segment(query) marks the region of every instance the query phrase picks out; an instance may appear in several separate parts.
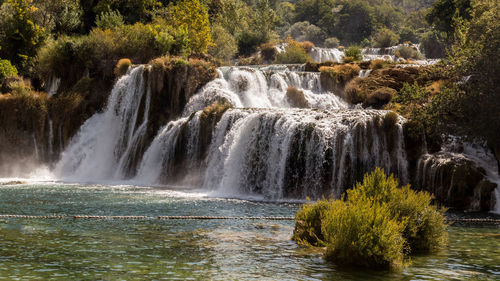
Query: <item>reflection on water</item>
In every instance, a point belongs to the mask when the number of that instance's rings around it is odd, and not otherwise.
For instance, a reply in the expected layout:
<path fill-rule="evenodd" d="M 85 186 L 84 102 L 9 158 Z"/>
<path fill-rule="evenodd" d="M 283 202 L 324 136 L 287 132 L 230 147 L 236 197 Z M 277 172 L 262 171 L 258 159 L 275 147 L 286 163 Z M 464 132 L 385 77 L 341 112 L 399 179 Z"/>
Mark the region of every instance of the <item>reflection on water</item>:
<path fill-rule="evenodd" d="M 195 221 L 131 220 L 48 220 L 8 219 L 0 221 L 0 279 L 17 280 L 42 279 L 76 279 L 133 280 L 156 279 L 181 280 L 372 280 L 500 280 L 500 228 L 478 228 L 450 227 L 450 245 L 446 251 L 430 256 L 413 257 L 411 266 L 398 273 L 351 270 L 337 267 L 324 261 L 320 252 L 298 247 L 289 239 L 293 230 L 293 221 Z M 219 200 L 144 188 L 128 187 L 86 186 L 53 184 L 34 185 L 0 186 L 0 213 L 43 215 L 54 214 L 131 215 L 203 215 L 226 216 L 292 216 L 298 207 L 294 204 L 270 204 L 237 200 Z"/>

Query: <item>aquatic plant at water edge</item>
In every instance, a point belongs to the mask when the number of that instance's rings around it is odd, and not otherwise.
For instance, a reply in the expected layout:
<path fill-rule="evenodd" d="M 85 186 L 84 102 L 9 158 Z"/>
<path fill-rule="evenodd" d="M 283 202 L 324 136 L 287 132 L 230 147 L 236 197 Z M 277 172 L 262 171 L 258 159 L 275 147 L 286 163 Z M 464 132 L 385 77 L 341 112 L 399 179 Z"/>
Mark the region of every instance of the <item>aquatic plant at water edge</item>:
<path fill-rule="evenodd" d="M 403 264 L 404 258 L 411 254 L 433 252 L 443 247 L 447 242 L 447 236 L 444 209 L 431 204 L 432 197 L 428 192 L 412 190 L 409 185 L 400 188 L 398 180 L 392 176 L 387 176 L 383 169 L 377 168 L 371 173 L 365 175 L 362 183 L 358 183 L 339 200 L 321 200 L 315 203 L 302 206 L 296 215 L 296 226 L 293 239 L 304 245 L 321 246 L 326 245 L 325 258 L 339 264 L 345 264 L 373 268 L 400 268 Z M 385 116 L 390 120 L 393 116 Z"/>

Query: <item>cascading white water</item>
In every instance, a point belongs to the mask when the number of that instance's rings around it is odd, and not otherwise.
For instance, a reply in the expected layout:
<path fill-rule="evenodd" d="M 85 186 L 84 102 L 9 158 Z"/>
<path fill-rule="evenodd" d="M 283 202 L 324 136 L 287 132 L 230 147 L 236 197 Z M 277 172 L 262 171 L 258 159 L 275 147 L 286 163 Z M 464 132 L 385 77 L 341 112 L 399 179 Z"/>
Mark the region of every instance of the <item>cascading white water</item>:
<path fill-rule="evenodd" d="M 94 115 L 84 123 L 77 134 L 71 141 L 68 147 L 63 153 L 60 160 L 57 164 L 55 170 L 56 175 L 64 179 L 84 181 L 98 181 L 124 177 L 124 167 L 126 162 L 130 161 L 130 157 L 145 133 L 145 126 L 149 110 L 144 110 L 144 116 L 138 116 L 145 92 L 146 96 L 144 107 L 149 107 L 150 96 L 151 92 L 145 82 L 144 71 L 147 66 L 139 66 L 131 70 L 117 81 L 108 100 L 107 106 L 103 112 Z"/>
<path fill-rule="evenodd" d="M 285 108 L 292 107 L 287 99 L 286 92 L 289 87 L 294 87 L 302 91 L 308 103 L 310 108 L 331 109 L 347 108 L 347 103 L 333 93 L 325 91 L 321 88 L 320 77 L 319 73 L 297 71 L 297 70 L 286 65 L 276 66 L 266 67 L 222 67 L 218 69 L 219 78 L 207 84 L 200 93 L 192 97 L 185 109 L 183 115 L 187 116 L 192 113 L 202 109 L 216 101 L 225 100 L 237 107 L 246 108 Z"/>
<path fill-rule="evenodd" d="M 33 143 L 34 145 L 35 159 L 39 160 L 40 158 L 40 154 L 39 152 L 37 140 L 35 135 L 33 132 L 32 137 Z"/>
<path fill-rule="evenodd" d="M 336 48 L 320 48 L 316 47 L 311 49 L 310 54 L 312 59 L 316 62 L 320 63 L 330 61 L 332 62 L 341 63 L 345 55 L 344 52 Z"/>
<path fill-rule="evenodd" d="M 49 136 L 48 141 L 49 153 L 49 157 L 52 157 L 53 153 L 53 143 L 54 139 L 53 128 L 53 123 L 51 119 L 49 118 L 48 122 L 49 124 Z"/>
<path fill-rule="evenodd" d="M 369 76 L 372 71 L 371 69 L 366 69 L 368 70 L 363 69 L 361 70 L 360 71 L 358 77 L 363 78 L 367 77 L 368 76 Z"/>
<path fill-rule="evenodd" d="M 387 47 L 388 48 L 364 48 L 361 50 L 361 54 L 364 61 L 377 60 L 384 60 L 394 62 L 401 60 L 395 55 L 396 50 L 402 46 L 411 47 L 415 49 L 422 54 L 420 48 L 420 44 L 399 44 L 399 45 Z M 341 63 L 345 55 L 344 51 L 337 48 L 329 48 L 313 47 L 309 53 L 314 62 L 320 63 L 329 62 Z M 418 60 L 412 60 L 412 66 L 416 66 L 429 65 L 435 64 L 440 60 L 432 59 L 422 59 Z M 283 44 L 280 44 L 276 46 L 278 53 L 285 52 L 287 43 Z"/>
<path fill-rule="evenodd" d="M 50 96 L 52 96 L 56 94 L 59 88 L 61 81 L 61 79 L 54 76 L 51 76 L 48 80 L 47 84 L 45 88 L 45 89 L 49 95 Z"/>
<path fill-rule="evenodd" d="M 155 138 L 150 146 L 145 153 L 134 181 L 142 183 L 156 184 L 166 180 L 170 177 L 174 177 L 171 173 L 171 167 L 175 165 L 174 156 L 179 139 L 182 127 L 185 125 L 190 128 L 188 137 L 189 141 L 187 145 L 188 150 L 187 155 L 189 155 L 188 159 L 193 166 L 197 162 L 193 159 L 197 145 L 195 144 L 198 140 L 199 126 L 199 118 L 181 118 L 171 122 L 161 129 L 159 133 Z"/>
<path fill-rule="evenodd" d="M 384 129 L 382 124 L 385 111 L 369 110 L 342 110 L 330 111 L 299 109 L 231 109 L 224 114 L 213 130 L 211 141 L 206 158 L 201 160 L 197 158 L 200 154 L 198 142 L 200 129 L 200 113 L 171 122 L 161 131 L 145 154 L 135 181 L 140 182 L 177 184 L 176 168 L 181 162 L 190 163 L 189 167 L 183 168 L 185 178 L 197 178 L 201 175 L 202 185 L 205 190 L 211 190 L 214 196 L 223 197 L 241 197 L 256 196 L 267 200 L 302 199 L 306 197 L 318 198 L 323 195 L 338 195 L 360 178 L 363 172 L 379 166 L 397 174 L 403 182 L 408 182 L 406 154 L 403 145 L 402 126 L 403 118 L 390 130 Z M 192 170 L 196 175 L 188 175 Z"/>

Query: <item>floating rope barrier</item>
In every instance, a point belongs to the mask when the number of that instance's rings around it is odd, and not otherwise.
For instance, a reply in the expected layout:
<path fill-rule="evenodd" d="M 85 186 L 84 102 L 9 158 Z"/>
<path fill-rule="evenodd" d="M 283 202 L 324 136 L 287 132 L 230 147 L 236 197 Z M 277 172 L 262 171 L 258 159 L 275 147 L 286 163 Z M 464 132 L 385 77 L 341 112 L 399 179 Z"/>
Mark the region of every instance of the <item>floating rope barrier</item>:
<path fill-rule="evenodd" d="M 44 216 L 28 215 L 16 215 L 6 214 L 4 215 L 0 215 L 0 219 L 2 218 L 7 219 L 11 218 L 30 219 L 91 219 L 102 220 L 106 219 L 123 220 L 136 220 L 147 219 L 170 220 L 282 220 L 294 220 L 294 217 L 239 217 L 217 216 L 155 216 L 157 217 L 149 216 L 108 216 L 86 215 L 75 215 L 71 216 L 63 215 L 48 215 Z"/>
<path fill-rule="evenodd" d="M 30 215 L 22 215 L 4 214 L 0 215 L 0 219 L 76 219 L 85 219 L 104 220 L 108 219 L 115 220 L 184 220 L 262 220 L 285 221 L 292 221 L 296 219 L 293 217 L 278 216 L 274 217 L 247 217 L 211 216 L 138 216 L 108 216 L 86 215 L 75 215 L 71 216 L 67 215 L 46 215 L 42 216 Z M 454 223 L 468 223 L 472 224 L 476 223 L 491 224 L 500 224 L 500 219 L 492 218 L 447 218 L 446 222 L 451 224 Z"/>

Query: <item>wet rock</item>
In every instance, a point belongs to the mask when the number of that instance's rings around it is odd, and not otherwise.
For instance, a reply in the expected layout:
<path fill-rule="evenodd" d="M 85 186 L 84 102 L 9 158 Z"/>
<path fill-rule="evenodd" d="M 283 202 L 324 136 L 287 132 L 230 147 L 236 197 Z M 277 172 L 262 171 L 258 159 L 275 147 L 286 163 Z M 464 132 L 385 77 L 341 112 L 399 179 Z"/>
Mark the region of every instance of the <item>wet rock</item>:
<path fill-rule="evenodd" d="M 418 163 L 415 186 L 421 189 L 431 192 L 439 202 L 449 207 L 463 210 L 486 211 L 491 210 L 492 192 L 497 185 L 487 181 L 485 170 L 470 159 L 463 155 L 449 152 L 440 152 L 433 154 L 426 154 L 421 157 Z"/>
<path fill-rule="evenodd" d="M 16 180 L 15 181 L 11 181 L 0 183 L 0 185 L 5 185 L 3 186 L 12 185 L 18 185 L 25 184 L 28 182 Z"/>

